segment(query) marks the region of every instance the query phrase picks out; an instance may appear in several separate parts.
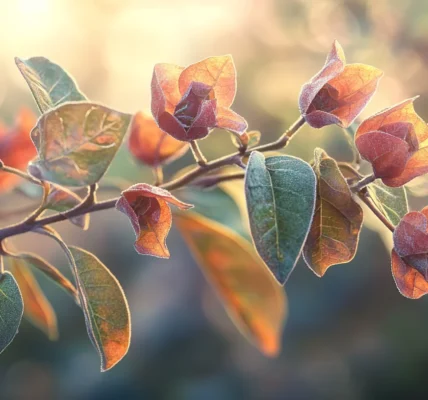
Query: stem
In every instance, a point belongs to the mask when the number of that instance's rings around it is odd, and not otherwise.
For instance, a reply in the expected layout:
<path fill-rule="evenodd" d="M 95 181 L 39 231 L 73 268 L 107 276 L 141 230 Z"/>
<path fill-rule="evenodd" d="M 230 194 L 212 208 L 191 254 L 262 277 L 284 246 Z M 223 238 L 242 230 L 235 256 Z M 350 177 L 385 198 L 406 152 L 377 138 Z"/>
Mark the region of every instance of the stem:
<path fill-rule="evenodd" d="M 200 149 L 198 144 L 195 140 L 191 140 L 190 143 L 191 149 L 195 159 L 199 166 L 204 166 L 207 164 L 207 160 Z"/>
<path fill-rule="evenodd" d="M 375 205 L 369 196 L 368 192 L 362 193 L 364 192 L 358 192 L 359 197 L 368 207 L 384 225 L 392 232 L 394 232 L 395 228 L 386 218 L 379 210 Z"/>
<path fill-rule="evenodd" d="M 49 183 L 45 182 L 41 182 L 41 185 L 43 189 L 43 193 L 41 202 L 38 208 L 26 218 L 25 222 L 28 224 L 34 221 L 42 214 L 45 209 L 45 207 L 49 193 L 50 189 L 50 187 Z"/>
<path fill-rule="evenodd" d="M 42 183 L 41 181 L 18 169 L 8 166 L 7 166 L 2 163 L 1 165 L 0 163 L 0 168 L 2 171 L 16 175 L 32 183 L 40 186 Z"/>
<path fill-rule="evenodd" d="M 241 171 L 243 172 L 237 172 L 233 174 L 219 175 L 213 175 L 205 177 L 203 177 L 193 182 L 192 185 L 207 188 L 212 187 L 218 184 L 219 183 L 227 181 L 243 179 L 245 176 L 245 172 Z"/>
<path fill-rule="evenodd" d="M 163 172 L 163 170 L 161 166 L 157 166 L 153 168 L 154 178 L 155 176 L 154 186 L 159 186 L 163 184 L 164 177 Z"/>
<path fill-rule="evenodd" d="M 239 151 L 222 157 L 198 166 L 187 173 L 176 179 L 161 185 L 158 187 L 171 191 L 182 187 L 207 173 L 225 166 L 236 165 L 241 166 L 242 162 L 242 157 L 250 155 L 254 151 L 258 151 L 262 152 L 280 149 L 287 145 L 290 138 L 304 125 L 305 121 L 303 117 L 300 117 L 279 139 L 274 142 L 253 148 L 248 150 L 243 154 Z M 0 244 L 5 238 L 37 230 L 40 232 L 40 228 L 55 223 L 67 220 L 67 219 L 94 212 L 114 208 L 119 198 L 119 197 L 99 202 L 95 202 L 95 192 L 98 185 L 92 185 L 86 198 L 78 205 L 74 208 L 66 212 L 56 214 L 36 220 L 29 224 L 24 221 L 16 224 L 5 227 L 0 230 Z"/>
<path fill-rule="evenodd" d="M 350 186 L 350 190 L 354 192 L 358 192 L 369 184 L 376 180 L 377 179 L 375 175 L 373 174 L 371 174 L 366 176 L 359 181 L 354 184 L 355 185 Z"/>

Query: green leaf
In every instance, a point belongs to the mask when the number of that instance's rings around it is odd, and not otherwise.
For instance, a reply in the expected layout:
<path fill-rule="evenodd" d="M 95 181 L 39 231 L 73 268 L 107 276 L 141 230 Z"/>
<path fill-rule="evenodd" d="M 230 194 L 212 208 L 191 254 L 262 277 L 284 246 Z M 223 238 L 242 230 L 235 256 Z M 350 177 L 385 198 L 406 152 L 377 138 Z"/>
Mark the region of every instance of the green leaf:
<path fill-rule="evenodd" d="M 192 186 L 177 191 L 177 197 L 187 203 L 193 204 L 193 211 L 230 228 L 243 237 L 249 238 L 248 230 L 244 227 L 242 217 L 242 212 L 234 199 L 224 185 L 220 184 L 215 187 L 208 189 Z"/>
<path fill-rule="evenodd" d="M 17 66 L 28 85 L 41 112 L 44 113 L 63 103 L 74 101 L 83 101 L 87 100 L 85 96 L 79 90 L 75 81 L 58 65 L 43 57 L 35 57 L 24 60 L 16 57 L 15 60 Z"/>
<path fill-rule="evenodd" d="M 21 321 L 23 315 L 24 307 L 22 296 L 17 283 L 12 274 L 8 272 L 4 272 L 0 277 L 0 353 L 4 351 L 7 346 L 11 343 L 18 331 Z"/>
<path fill-rule="evenodd" d="M 331 158 L 321 149 L 317 148 L 315 154 L 314 170 L 318 179 L 316 208 L 310 231 L 304 247 L 303 254 L 306 263 L 318 277 L 322 277 L 330 266 L 351 261 L 355 255 L 363 220 L 363 211 L 353 198 L 350 189 L 335 160 Z"/>
<path fill-rule="evenodd" d="M 38 152 L 38 157 L 30 163 L 28 169 L 30 173 L 38 179 L 45 180 L 67 186 L 86 186 L 98 182 L 107 170 L 122 142 L 131 120 L 131 115 L 118 112 L 103 106 L 92 103 L 82 102 L 64 104 L 42 115 L 30 135 Z"/>
<path fill-rule="evenodd" d="M 85 317 L 88 334 L 95 347 L 98 351 L 101 358 L 101 370 L 105 371 L 111 368 L 125 356 L 129 348 L 131 333 L 130 315 L 126 298 L 118 281 L 102 262 L 92 254 L 77 247 L 68 247 L 74 260 L 77 284 Z"/>
<path fill-rule="evenodd" d="M 251 231 L 257 251 L 280 283 L 284 284 L 296 264 L 309 230 L 314 212 L 316 183 L 316 177 L 311 167 L 301 159 L 289 156 L 278 156 L 266 158 L 260 152 L 253 152 L 250 157 L 247 168 L 245 183 L 245 190 Z"/>
<path fill-rule="evenodd" d="M 386 186 L 379 180 L 373 183 L 372 183 L 367 186 L 368 191 L 374 203 L 383 215 L 395 226 L 397 225 L 404 216 L 409 211 L 406 190 L 404 186 L 395 188 Z"/>

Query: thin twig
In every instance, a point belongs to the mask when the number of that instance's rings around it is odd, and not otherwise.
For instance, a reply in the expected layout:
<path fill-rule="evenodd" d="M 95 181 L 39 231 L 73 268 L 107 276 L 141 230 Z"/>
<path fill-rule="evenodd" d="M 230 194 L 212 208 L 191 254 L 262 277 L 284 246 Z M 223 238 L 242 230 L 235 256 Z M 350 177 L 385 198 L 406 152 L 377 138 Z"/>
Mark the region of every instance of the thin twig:
<path fill-rule="evenodd" d="M 195 159 L 198 165 L 202 166 L 202 167 L 206 165 L 207 164 L 207 160 L 200 149 L 198 144 L 197 141 L 193 140 L 190 142 L 191 149 Z"/>
<path fill-rule="evenodd" d="M 22 171 L 18 169 L 8 166 L 4 165 L 2 162 L 0 165 L 0 170 L 9 173 L 13 174 L 22 178 L 34 184 L 41 186 L 42 182 L 41 181 Z"/>
<path fill-rule="evenodd" d="M 162 166 L 155 166 L 153 169 L 154 179 L 155 177 L 154 186 L 158 186 L 162 185 L 164 179 L 163 170 Z"/>
<path fill-rule="evenodd" d="M 207 188 L 212 187 L 222 182 L 237 180 L 243 179 L 245 177 L 245 173 L 243 170 L 242 172 L 238 172 L 231 174 L 219 175 L 221 174 L 203 177 L 196 180 L 192 183 L 192 186 L 197 186 Z"/>
<path fill-rule="evenodd" d="M 235 165 L 239 165 L 243 156 L 249 156 L 253 150 L 262 152 L 280 149 L 287 145 L 288 141 L 304 124 L 305 120 L 301 117 L 275 142 L 255 147 L 242 154 L 239 151 L 209 162 L 204 165 L 199 165 L 192 170 L 178 178 L 159 186 L 162 188 L 171 191 L 182 187 L 188 184 L 207 173 L 225 166 Z M 95 198 L 96 185 L 92 185 L 87 197 L 76 207 L 66 212 L 56 214 L 39 219 L 30 224 L 23 222 L 8 226 L 0 229 L 0 244 L 3 239 L 32 231 L 39 230 L 39 232 L 41 227 L 45 226 L 89 213 L 114 208 L 119 198 L 115 198 L 99 202 L 89 200 Z"/>
<path fill-rule="evenodd" d="M 363 191 L 365 192 L 359 192 L 357 193 L 359 197 L 368 207 L 383 224 L 392 232 L 394 232 L 395 228 L 386 218 L 379 210 L 375 205 L 369 196 L 368 191 Z"/>
<path fill-rule="evenodd" d="M 358 192 L 369 184 L 376 180 L 377 179 L 375 175 L 373 174 L 371 174 L 366 176 L 359 181 L 354 184 L 355 185 L 350 186 L 350 190 L 354 192 Z"/>

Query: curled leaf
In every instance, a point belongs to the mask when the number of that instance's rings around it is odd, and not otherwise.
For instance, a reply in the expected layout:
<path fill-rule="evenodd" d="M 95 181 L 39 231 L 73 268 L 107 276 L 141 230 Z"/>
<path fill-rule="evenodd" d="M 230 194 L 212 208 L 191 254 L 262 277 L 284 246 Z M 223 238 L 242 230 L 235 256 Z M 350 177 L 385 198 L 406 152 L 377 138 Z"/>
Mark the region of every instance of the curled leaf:
<path fill-rule="evenodd" d="M 391 187 L 399 187 L 416 177 L 428 172 L 428 149 L 424 143 L 428 137 L 428 127 L 415 111 L 413 103 L 416 98 L 412 98 L 386 109 L 363 121 L 356 132 L 355 143 L 362 157 L 371 163 L 375 176 L 382 179 L 384 184 Z"/>
<path fill-rule="evenodd" d="M 232 320 L 244 336 L 264 353 L 269 356 L 275 356 L 279 353 L 281 346 L 281 335 L 287 311 L 287 304 L 283 289 L 277 283 L 267 268 L 257 256 L 249 243 L 229 229 L 215 222 L 193 212 L 177 214 L 176 223 L 190 249 L 203 272 L 218 294 Z"/>
<path fill-rule="evenodd" d="M 15 60 L 17 66 L 28 85 L 41 112 L 44 113 L 63 103 L 77 101 L 85 101 L 86 97 L 81 93 L 76 83 L 70 75 L 58 65 L 43 57 L 34 57 L 24 60 L 16 57 Z"/>
<path fill-rule="evenodd" d="M 22 296 L 18 285 L 15 279 L 11 273 L 6 271 L 0 275 L 0 352 L 1 354 L 12 341 L 17 333 L 23 316 L 24 306 Z"/>
<path fill-rule="evenodd" d="M 150 255 L 162 258 L 169 258 L 170 254 L 166 244 L 166 238 L 171 228 L 172 218 L 171 212 L 169 204 L 172 204 L 179 208 L 184 210 L 192 207 L 192 205 L 184 203 L 179 200 L 166 190 L 147 184 L 142 183 L 134 185 L 122 192 L 121 196 L 116 205 L 117 209 L 128 216 L 136 234 L 135 248 L 138 253 L 146 255 Z"/>
<path fill-rule="evenodd" d="M 348 185 L 335 160 L 331 158 L 321 149 L 316 149 L 314 170 L 317 177 L 317 194 L 315 212 L 309 234 L 304 247 L 303 254 L 306 263 L 319 277 L 323 276 L 330 266 L 351 261 L 355 255 L 363 219 L 363 212 L 361 208 L 354 200 Z"/>
<path fill-rule="evenodd" d="M 131 153 L 135 158 L 141 162 L 154 167 L 163 164 L 169 163 L 182 156 L 189 148 L 188 143 L 176 140 L 158 127 L 152 116 L 144 112 L 137 112 L 134 117 L 131 126 L 128 146 Z"/>
<path fill-rule="evenodd" d="M 36 116 L 28 109 L 22 108 L 17 115 L 14 126 L 7 128 L 0 124 L 0 160 L 6 165 L 21 170 L 25 170 L 29 161 L 36 156 L 36 151 L 30 137 L 30 132 L 36 122 Z M 14 188 L 20 182 L 20 178 L 16 175 L 0 171 L 0 193 Z"/>
<path fill-rule="evenodd" d="M 243 118 L 229 109 L 235 96 L 236 90 L 236 73 L 233 61 L 230 55 L 218 57 L 212 57 L 184 68 L 170 64 L 157 64 L 154 68 L 152 80 L 152 102 L 151 107 L 153 116 L 160 128 L 178 140 L 183 141 L 189 141 L 203 138 L 209 134 L 210 130 L 216 127 L 227 129 L 238 135 L 242 134 L 247 128 L 247 123 Z"/>
<path fill-rule="evenodd" d="M 58 331 L 56 314 L 50 303 L 45 296 L 31 270 L 24 259 L 17 257 L 10 257 L 10 269 L 18 284 L 23 298 L 24 306 L 24 317 L 29 320 L 32 324 L 46 334 L 50 340 L 58 340 Z"/>
<path fill-rule="evenodd" d="M 247 167 L 245 182 L 245 191 L 251 232 L 257 251 L 280 283 L 284 284 L 294 268 L 300 255 L 311 225 L 315 205 L 316 177 L 311 167 L 305 161 L 289 156 L 278 156 L 266 158 L 260 153 L 255 151 L 251 154 Z"/>
<path fill-rule="evenodd" d="M 31 137 L 38 153 L 38 158 L 31 163 L 28 169 L 31 174 L 37 178 L 68 186 L 82 186 L 91 185 L 98 182 L 105 173 L 116 153 L 126 133 L 131 119 L 131 115 L 118 112 L 103 106 L 92 103 L 80 102 L 64 104 L 42 115 L 31 133 Z"/>
<path fill-rule="evenodd" d="M 392 250 L 391 256 L 392 268 L 392 274 L 397 287 L 402 295 L 411 299 L 417 299 L 427 294 L 428 292 L 428 283 L 422 274 L 398 255 L 395 250 Z"/>
<path fill-rule="evenodd" d="M 364 64 L 352 64 L 346 65 L 345 55 L 339 43 L 335 41 L 324 66 L 319 73 L 314 76 L 311 81 L 305 84 L 302 88 L 299 100 L 299 107 L 302 115 L 310 126 L 317 128 L 332 124 L 337 124 L 343 127 L 348 127 L 364 108 L 376 91 L 379 80 L 384 73 L 378 69 Z"/>

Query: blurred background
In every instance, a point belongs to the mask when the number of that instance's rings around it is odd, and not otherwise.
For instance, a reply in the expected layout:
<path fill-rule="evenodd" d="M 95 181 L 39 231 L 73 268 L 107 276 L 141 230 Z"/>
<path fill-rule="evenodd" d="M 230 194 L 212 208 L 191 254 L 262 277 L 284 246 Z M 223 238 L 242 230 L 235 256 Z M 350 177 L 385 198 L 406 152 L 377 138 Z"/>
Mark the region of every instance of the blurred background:
<path fill-rule="evenodd" d="M 320 280 L 300 261 L 285 287 L 289 301 L 289 316 L 283 336 L 283 351 L 277 359 L 266 359 L 236 331 L 190 255 L 178 232 L 173 229 L 168 239 L 172 259 L 162 260 L 137 255 L 133 249 L 134 235 L 127 219 L 113 210 L 93 214 L 91 227 L 86 233 L 67 223 L 57 226 L 67 242 L 80 245 L 97 254 L 120 280 L 128 297 L 133 320 L 133 337 L 129 354 L 112 371 L 100 374 L 98 357 L 86 334 L 83 316 L 70 298 L 42 276 L 37 275 L 57 313 L 61 340 L 52 343 L 25 320 L 13 344 L 0 356 L 0 399 L 121 399 L 204 400 L 423 399 L 427 399 L 425 369 L 428 365 L 428 297 L 414 302 L 399 295 L 391 275 L 389 256 L 392 235 L 367 214 L 357 256 L 351 263 L 333 268 Z M 0 118 L 8 125 L 22 106 L 37 109 L 12 57 L 46 56 L 68 70 L 76 79 L 82 91 L 93 101 L 101 102 L 122 111 L 133 112 L 150 107 L 150 82 L 153 65 L 159 61 L 186 65 L 212 55 L 232 53 L 238 70 L 238 93 L 233 109 L 248 119 L 250 129 L 261 130 L 263 143 L 274 139 L 298 117 L 297 99 L 301 85 L 320 69 L 335 38 L 343 45 L 348 62 L 368 63 L 385 71 L 379 90 L 362 115 L 366 116 L 411 96 L 422 95 L 414 106 L 423 118 L 428 119 L 428 2 L 421 0 L 221 0 L 211 1 L 189 0 L 0 0 L 0 33 L 2 40 L 0 55 Z M 310 161 L 315 147 L 322 147 L 339 161 L 352 159 L 345 134 L 336 126 L 317 131 L 305 126 L 286 151 Z M 14 242 L 20 249 L 40 253 L 66 273 L 69 267 L 55 243 L 28 233 Z M 152 182 L 151 171 L 135 164 L 124 146 L 109 172 L 109 177 L 122 177 L 134 182 Z M 210 160 L 233 149 L 228 133 L 218 132 L 202 142 L 201 147 Z M 411 208 L 419 209 L 427 203 L 428 183 L 421 179 L 409 188 Z M 31 202 L 20 194 L 11 194 L 0 199 L 2 212 Z M 190 153 L 167 168 L 168 176 L 192 161 Z M 5 225 L 17 220 L 3 215 L 0 224 Z"/>

